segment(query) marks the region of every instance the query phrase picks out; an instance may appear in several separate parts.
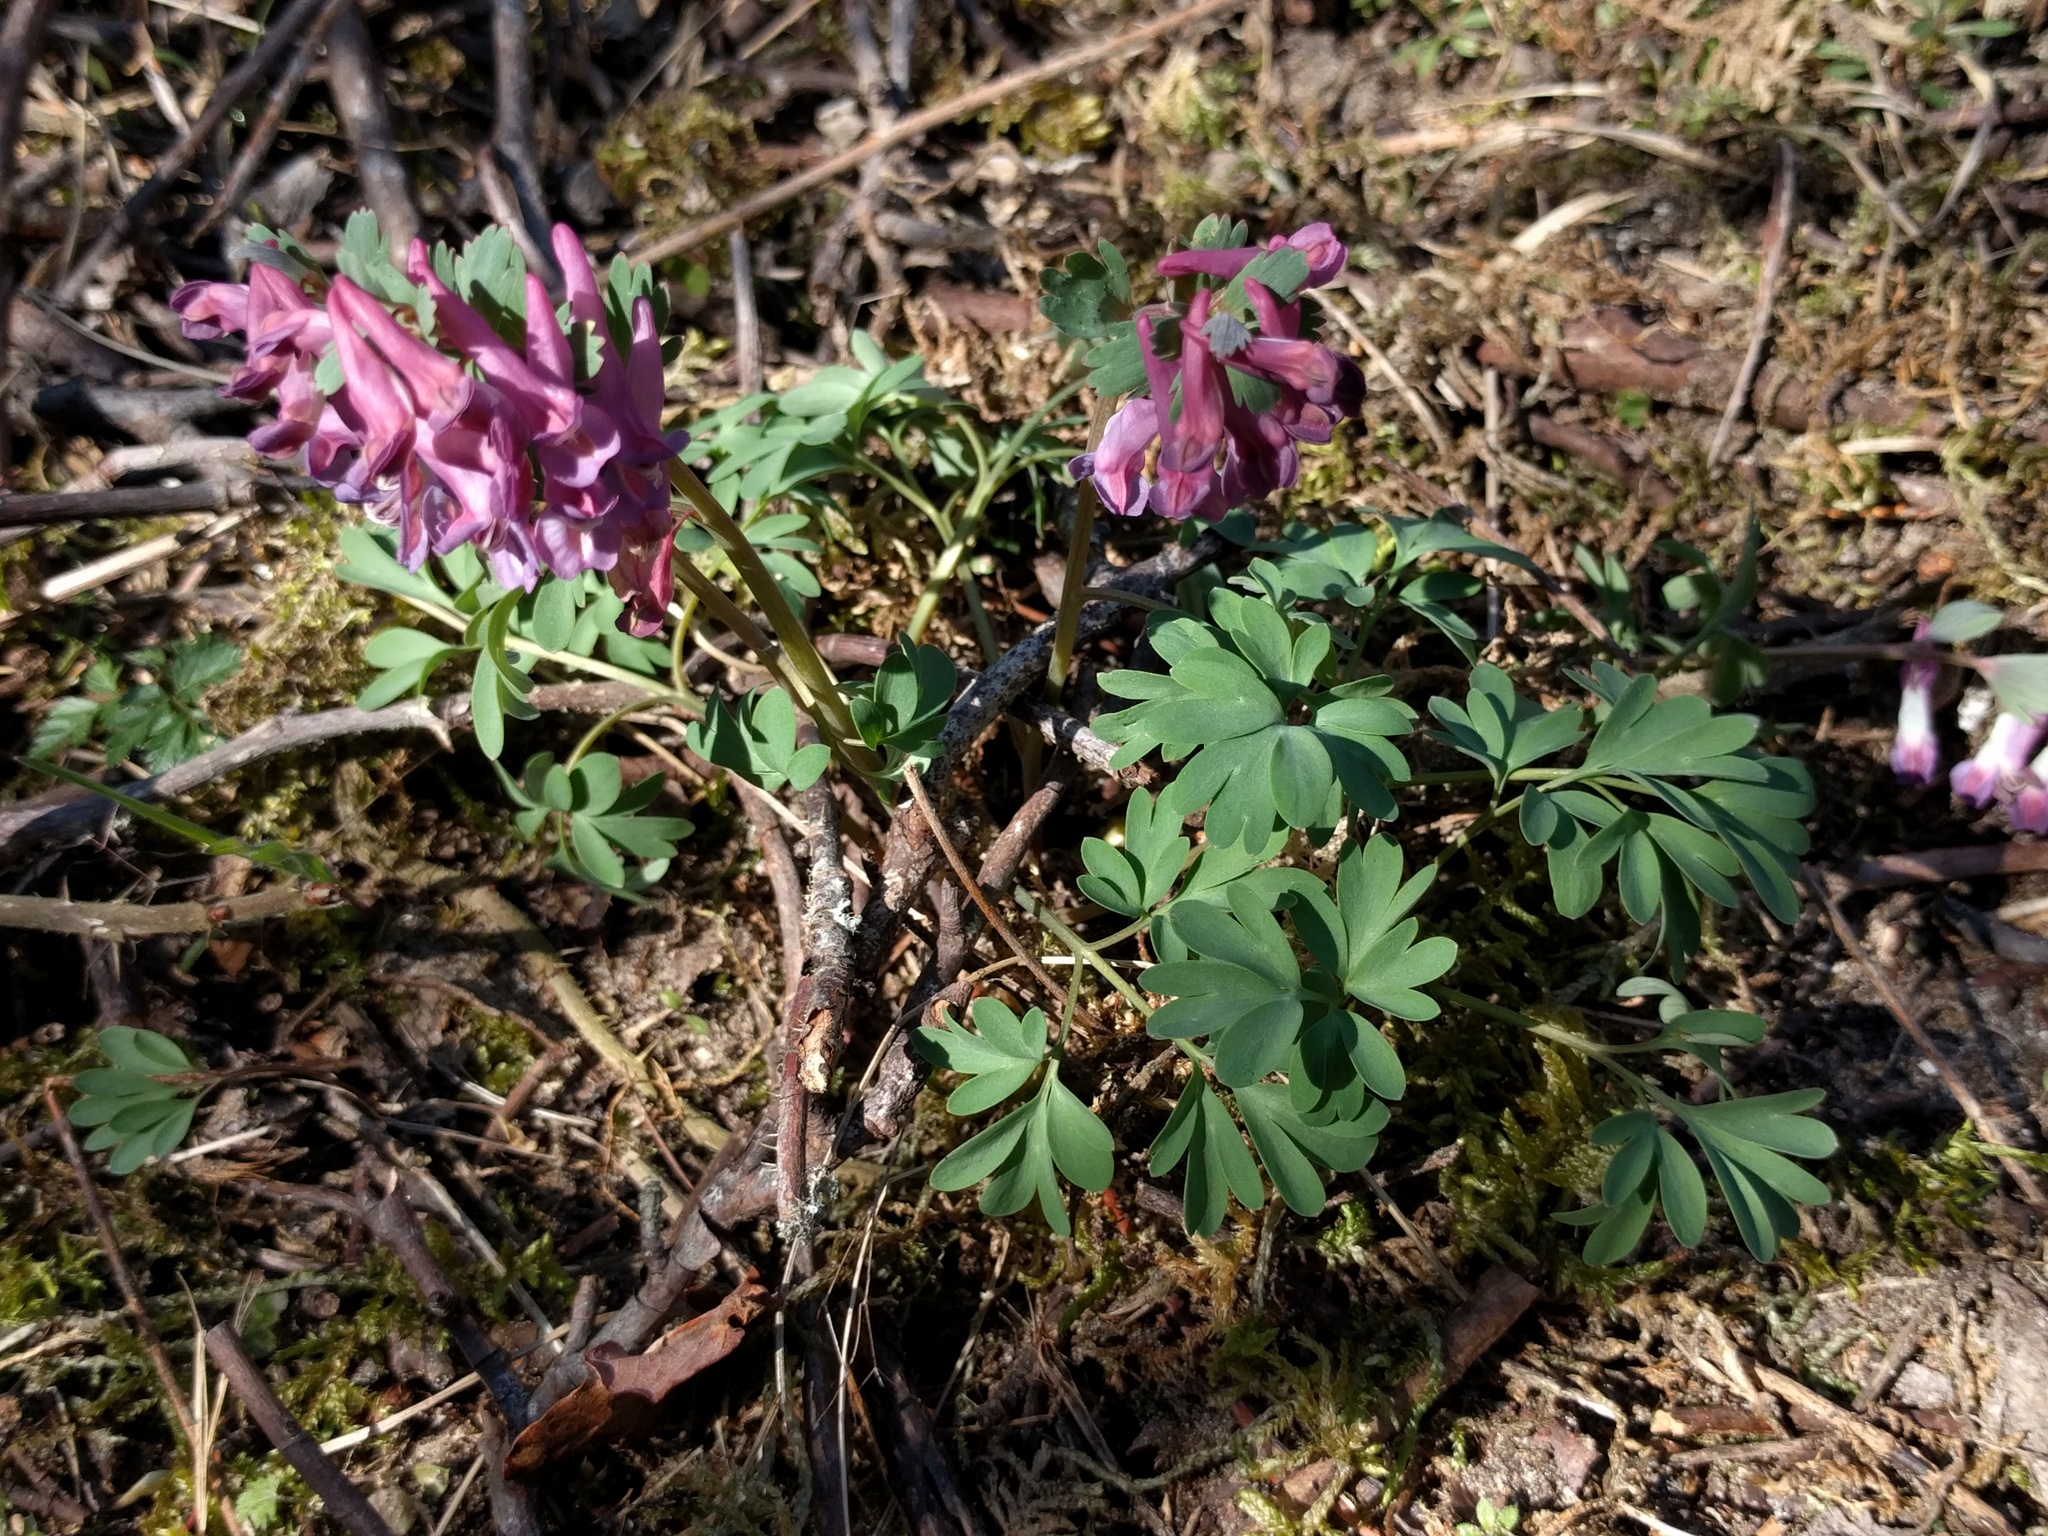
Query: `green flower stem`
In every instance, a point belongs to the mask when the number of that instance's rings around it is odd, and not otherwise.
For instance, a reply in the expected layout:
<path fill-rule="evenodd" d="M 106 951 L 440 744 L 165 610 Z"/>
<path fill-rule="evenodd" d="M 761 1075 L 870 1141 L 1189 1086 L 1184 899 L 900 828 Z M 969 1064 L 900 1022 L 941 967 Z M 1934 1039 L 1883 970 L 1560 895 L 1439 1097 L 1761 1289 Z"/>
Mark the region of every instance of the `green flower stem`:
<path fill-rule="evenodd" d="M 684 657 L 691 625 L 700 600 L 692 591 L 678 610 L 670 650 L 670 683 L 678 692 L 687 690 L 687 680 L 684 673 Z"/>
<path fill-rule="evenodd" d="M 714 619 L 726 626 L 742 645 L 755 652 L 763 668 L 798 701 L 807 701 L 807 690 L 795 684 L 784 666 L 781 648 L 692 561 L 686 559 L 675 566 L 677 583 L 684 587 L 694 603 L 700 603 Z"/>
<path fill-rule="evenodd" d="M 1153 1009 L 1136 987 L 1118 973 L 1102 955 L 1099 947 L 1084 939 L 1061 921 L 1027 889 L 1021 885 L 1013 888 L 1013 895 L 1023 909 L 1037 920 L 1055 940 L 1064 946 L 1079 960 L 1083 960 L 1118 991 L 1142 1016 L 1149 1017 Z"/>
<path fill-rule="evenodd" d="M 882 763 L 862 741 L 833 674 L 816 648 L 804 626 L 787 604 L 775 580 L 743 531 L 691 469 L 677 458 L 670 467 L 672 485 L 688 500 L 704 527 L 719 541 L 741 580 L 766 617 L 781 646 L 790 672 L 805 685 L 821 731 L 841 761 L 865 777 L 879 772 Z"/>
<path fill-rule="evenodd" d="M 1081 987 L 1082 967 L 1078 962 L 1073 966 L 1070 981 L 1057 1035 L 1049 1054 L 1047 1072 L 1056 1076 L 1058 1064 L 1063 1057 L 1064 1047 L 1077 1011 Z"/>
<path fill-rule="evenodd" d="M 1076 642 L 1098 498 L 1091 480 L 1084 480 L 1078 485 L 1072 533 L 1048 666 L 1046 696 L 1055 704 L 1063 693 Z M 1098 435 L 1091 431 L 1091 442 Z"/>
<path fill-rule="evenodd" d="M 646 707 L 645 703 L 635 702 L 606 715 L 590 727 L 579 740 L 564 765 L 565 770 L 571 770 L 590 752 L 609 730 L 630 715 L 638 712 Z"/>

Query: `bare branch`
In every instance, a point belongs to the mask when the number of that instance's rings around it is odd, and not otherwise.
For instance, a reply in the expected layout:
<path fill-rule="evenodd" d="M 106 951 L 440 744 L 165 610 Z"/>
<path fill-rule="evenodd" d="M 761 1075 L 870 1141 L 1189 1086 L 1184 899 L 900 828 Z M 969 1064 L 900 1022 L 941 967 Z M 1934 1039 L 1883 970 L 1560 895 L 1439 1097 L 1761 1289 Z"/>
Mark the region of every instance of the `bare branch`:
<path fill-rule="evenodd" d="M 388 1525 L 362 1493 L 331 1460 L 282 1403 L 244 1349 L 233 1325 L 224 1321 L 205 1331 L 204 1340 L 207 1354 L 264 1434 L 321 1500 L 330 1516 L 352 1536 L 393 1536 Z"/>

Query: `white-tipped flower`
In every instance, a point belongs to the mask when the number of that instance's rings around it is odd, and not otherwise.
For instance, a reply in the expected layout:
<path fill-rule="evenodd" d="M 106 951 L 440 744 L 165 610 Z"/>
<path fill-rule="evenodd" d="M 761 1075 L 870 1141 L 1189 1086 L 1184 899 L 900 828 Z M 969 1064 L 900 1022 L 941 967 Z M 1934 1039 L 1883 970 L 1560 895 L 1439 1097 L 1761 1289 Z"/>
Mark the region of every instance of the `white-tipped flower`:
<path fill-rule="evenodd" d="M 1972 757 L 1956 765 L 1950 774 L 1953 793 L 1981 808 L 2000 795 L 2022 785 L 2029 775 L 2028 762 L 2039 743 L 2043 724 L 2038 718 L 2002 711 L 1996 718 L 1984 742 Z"/>
<path fill-rule="evenodd" d="M 1939 745 L 1933 718 L 1933 693 L 1940 669 L 1938 663 L 1931 661 L 1909 661 L 1901 667 L 1901 704 L 1890 762 L 1897 777 L 1906 783 L 1932 784 L 1939 770 Z M 1916 641 L 1924 639 L 1929 625 L 1922 619 L 1915 634 Z"/>

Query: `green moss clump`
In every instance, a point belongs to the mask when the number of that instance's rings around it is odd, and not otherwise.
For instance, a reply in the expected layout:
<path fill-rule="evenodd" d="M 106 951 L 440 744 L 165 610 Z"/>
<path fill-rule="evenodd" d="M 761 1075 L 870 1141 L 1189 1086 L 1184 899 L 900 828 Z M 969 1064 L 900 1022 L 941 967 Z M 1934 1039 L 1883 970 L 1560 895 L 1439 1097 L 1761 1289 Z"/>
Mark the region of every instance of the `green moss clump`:
<path fill-rule="evenodd" d="M 694 90 L 656 98 L 626 110 L 594 153 L 595 166 L 616 197 L 632 209 L 642 227 L 671 225 L 711 212 L 766 184 L 767 176 L 754 157 L 756 141 L 752 125 L 704 92 Z"/>
<path fill-rule="evenodd" d="M 351 516 L 325 496 L 304 499 L 297 514 L 285 520 L 270 536 L 284 548 L 271 551 L 268 559 L 280 575 L 266 596 L 267 623 L 248 641 L 244 664 L 238 675 L 209 695 L 206 704 L 218 730 L 231 736 L 287 710 L 323 709 L 348 704 L 371 673 L 360 657 L 360 639 L 367 636 L 375 602 L 367 590 L 344 583 L 335 572 L 339 533 Z"/>
<path fill-rule="evenodd" d="M 1501 1112 L 1496 1128 L 1475 1127 L 1462 1134 L 1463 1158 L 1444 1175 L 1443 1189 L 1454 1211 L 1453 1249 L 1458 1258 L 1496 1245 L 1518 1255 L 1557 1247 L 1548 1217 L 1559 1205 L 1559 1197 L 1596 1187 L 1608 1155 L 1587 1140 L 1598 1116 L 1598 1100 L 1583 1056 L 1538 1039 L 1531 1042 L 1542 1069 L 1542 1080 Z M 1530 1016 L 1542 1019 L 1546 1010 L 1531 1006 Z"/>

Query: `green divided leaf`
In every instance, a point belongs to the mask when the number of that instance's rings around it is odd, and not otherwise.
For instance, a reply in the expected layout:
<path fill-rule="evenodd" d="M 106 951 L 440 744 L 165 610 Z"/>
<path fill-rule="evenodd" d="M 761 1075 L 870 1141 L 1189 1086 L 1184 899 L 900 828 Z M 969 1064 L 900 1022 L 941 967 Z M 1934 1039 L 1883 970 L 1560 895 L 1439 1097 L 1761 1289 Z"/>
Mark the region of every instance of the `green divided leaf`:
<path fill-rule="evenodd" d="M 646 814 L 666 783 L 657 772 L 626 788 L 619 759 L 610 753 L 589 752 L 571 768 L 556 763 L 552 753 L 542 752 L 530 757 L 517 780 L 495 763 L 503 788 L 519 808 L 514 820 L 522 836 L 532 839 L 552 817 L 560 818 L 561 839 L 549 866 L 630 900 L 640 900 L 665 874 L 680 842 L 695 829 L 688 819 Z M 627 856 L 645 861 L 636 868 L 626 865 Z"/>
<path fill-rule="evenodd" d="M 966 1075 L 970 1080 L 955 1090 L 946 1102 L 948 1112 L 959 1117 L 981 1113 L 1003 1102 L 1021 1089 L 1048 1055 L 1048 1025 L 1043 1011 L 1034 1007 L 1021 1018 L 997 998 L 976 998 L 969 1008 L 972 1032 L 942 1013 L 946 1028 L 921 1027 L 914 1036 L 918 1050 L 934 1067 Z"/>
<path fill-rule="evenodd" d="M 695 754 L 744 778 L 771 794 L 786 786 L 800 791 L 814 784 L 829 762 L 830 749 L 821 743 L 798 747 L 795 708 L 785 689 L 774 687 L 743 695 L 730 708 L 715 694 L 707 704 L 704 718 L 686 727 L 686 743 Z"/>
<path fill-rule="evenodd" d="M 1795 1204 L 1824 1204 L 1831 1198 L 1827 1186 L 1789 1158 L 1823 1159 L 1833 1154 L 1838 1143 L 1832 1129 L 1806 1114 L 1824 1097 L 1818 1089 L 1695 1105 L 1665 1099 L 1665 1105 L 1696 1138 L 1747 1247 L 1762 1262 L 1774 1258 L 1781 1240 L 1799 1231 Z M 1594 1224 L 1583 1254 L 1589 1264 L 1611 1264 L 1626 1256 L 1641 1238 L 1660 1200 L 1673 1234 L 1686 1247 L 1696 1246 L 1704 1235 L 1707 1216 L 1707 1189 L 1695 1163 L 1651 1110 L 1639 1109 L 1610 1118 L 1594 1130 L 1593 1144 L 1616 1148 L 1603 1179 L 1600 1205 L 1559 1217 L 1574 1225 Z"/>
<path fill-rule="evenodd" d="M 934 753 L 958 681 L 957 668 L 942 649 L 906 641 L 883 662 L 872 683 L 846 688 L 847 704 L 866 744 L 896 754 L 895 761 L 909 760 L 922 768 Z"/>
<path fill-rule="evenodd" d="M 1964 600 L 1943 605 L 1929 619 L 1925 639 L 1931 643 L 1950 645 L 1962 644 L 1979 638 L 1997 629 L 2002 621 L 2000 609 L 1977 601 Z"/>
<path fill-rule="evenodd" d="M 1053 1061 L 1029 1101 L 962 1144 L 939 1163 L 930 1177 L 934 1189 L 956 1191 L 987 1180 L 979 1204 L 991 1217 L 1015 1214 L 1037 1199 L 1048 1226 L 1061 1237 L 1072 1232 L 1058 1177 L 1092 1193 L 1106 1188 L 1114 1174 L 1114 1144 L 1110 1132 L 1063 1082 Z M 1021 1019 L 997 999 L 982 998 L 970 1007 L 975 1032 L 955 1026 L 944 1029 L 920 1028 L 916 1048 L 937 1066 L 971 1075 L 948 1101 L 949 1112 L 966 1115 L 1002 1103 L 1021 1088 L 1047 1054 L 1047 1023 L 1042 1011 L 1033 1008 Z"/>
<path fill-rule="evenodd" d="M 1430 711 L 1444 728 L 1436 737 L 1485 765 L 1493 775 L 1496 791 L 1504 787 L 1510 772 L 1529 767 L 1572 746 L 1582 738 L 1583 711 L 1574 707 L 1548 711 L 1515 691 L 1504 672 L 1487 662 L 1473 668 L 1470 691 L 1462 707 L 1444 695 L 1434 695 L 1429 702 Z"/>
<path fill-rule="evenodd" d="M 1149 1167 L 1155 1178 L 1186 1162 L 1183 1184 L 1183 1214 L 1186 1231 L 1206 1236 L 1221 1227 L 1232 1193 L 1246 1209 L 1256 1210 L 1264 1204 L 1265 1192 L 1257 1164 L 1229 1111 L 1198 1070 L 1191 1076 L 1174 1111 L 1152 1146 Z"/>
<path fill-rule="evenodd" d="M 1521 835 L 1546 849 L 1555 905 L 1565 918 L 1581 916 L 1597 902 L 1611 862 L 1624 909 L 1637 923 L 1661 919 L 1673 963 L 1682 963 L 1699 945 L 1702 901 L 1732 907 L 1740 897 L 1734 881 L 1744 878 L 1779 921 L 1794 921 L 1800 904 L 1794 884 L 1808 839 L 1800 820 L 1812 810 L 1812 788 L 1804 767 L 1792 759 L 1760 756 L 1752 747 L 1759 724 L 1751 715 L 1718 715 L 1699 697 L 1656 698 L 1656 681 L 1647 675 L 1631 678 L 1603 665 L 1583 680 L 1600 695 L 1606 710 L 1580 767 L 1525 791 L 1520 812 Z M 1436 710 L 1454 744 L 1493 765 L 1481 725 L 1466 711 Z M 1500 730 L 1499 710 L 1486 730 Z"/>
<path fill-rule="evenodd" d="M 1088 872 L 1076 881 L 1081 893 L 1108 910 L 1135 919 L 1166 901 L 1188 858 L 1192 843 L 1180 833 L 1181 821 L 1169 813 L 1156 810 L 1153 796 L 1144 789 L 1134 790 L 1125 812 L 1124 838 L 1121 848 L 1097 837 L 1085 839 L 1080 853 Z"/>
<path fill-rule="evenodd" d="M 1064 335 L 1076 339 L 1095 339 L 1104 336 L 1112 326 L 1126 319 L 1130 310 L 1131 291 L 1127 268 L 1120 254 L 1104 240 L 1101 257 L 1083 252 L 1069 256 L 1062 266 L 1041 271 L 1039 310 Z"/>
<path fill-rule="evenodd" d="M 115 1025 L 99 1032 L 98 1045 L 114 1066 L 80 1072 L 72 1082 L 79 1095 L 66 1112 L 72 1124 L 93 1129 L 83 1146 L 90 1151 L 109 1151 L 109 1171 L 118 1177 L 133 1171 L 151 1158 L 164 1156 L 176 1148 L 189 1132 L 199 1098 L 158 1078 L 193 1072 L 193 1063 L 175 1042 L 156 1032 Z"/>
<path fill-rule="evenodd" d="M 1412 727 L 1413 710 L 1385 696 L 1389 681 L 1375 677 L 1327 691 L 1309 691 L 1300 674 L 1316 670 L 1328 639 L 1308 640 L 1272 611 L 1219 592 L 1238 627 L 1234 634 L 1179 617 L 1154 629 L 1153 643 L 1170 667 L 1165 674 L 1122 671 L 1103 674 L 1104 691 L 1135 703 L 1097 719 L 1097 731 L 1122 746 L 1113 764 L 1127 767 L 1157 747 L 1169 761 L 1188 758 L 1160 803 L 1183 818 L 1207 807 L 1207 837 L 1218 844 L 1263 842 L 1277 818 L 1293 827 L 1333 827 L 1348 805 L 1376 819 L 1390 819 L 1397 809 L 1388 785 L 1408 777 L 1407 762 L 1391 742 Z M 1305 718 L 1294 724 L 1289 709 Z M 1260 608 L 1266 619 L 1249 619 Z"/>

